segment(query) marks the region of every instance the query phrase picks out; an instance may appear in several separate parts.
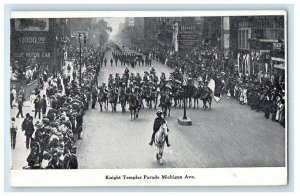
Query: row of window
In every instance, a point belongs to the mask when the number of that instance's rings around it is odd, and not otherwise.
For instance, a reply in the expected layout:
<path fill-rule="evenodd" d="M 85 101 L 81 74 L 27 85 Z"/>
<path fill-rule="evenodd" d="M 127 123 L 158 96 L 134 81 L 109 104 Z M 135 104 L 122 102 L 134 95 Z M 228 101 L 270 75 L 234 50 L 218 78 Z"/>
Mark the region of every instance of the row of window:
<path fill-rule="evenodd" d="M 284 40 L 284 29 L 268 29 L 260 30 L 262 29 L 257 30 L 257 29 L 244 28 L 238 30 L 238 48 L 241 49 L 250 49 L 249 38 L 267 39 Z"/>

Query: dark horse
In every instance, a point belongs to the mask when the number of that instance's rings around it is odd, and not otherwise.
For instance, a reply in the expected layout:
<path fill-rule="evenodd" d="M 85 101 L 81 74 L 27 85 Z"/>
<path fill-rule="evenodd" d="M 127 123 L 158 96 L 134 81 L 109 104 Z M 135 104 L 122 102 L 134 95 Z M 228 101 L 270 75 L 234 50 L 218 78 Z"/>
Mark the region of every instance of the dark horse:
<path fill-rule="evenodd" d="M 212 91 L 208 88 L 202 88 L 201 91 L 201 98 L 203 102 L 203 107 L 206 111 L 207 108 L 211 109 L 212 97 L 213 96 Z M 209 107 L 205 104 L 208 103 L 209 105 Z"/>
<path fill-rule="evenodd" d="M 201 92 L 202 88 L 200 87 L 197 88 L 195 87 L 194 93 L 192 97 L 193 97 L 194 101 L 194 108 L 196 108 L 196 103 L 197 105 L 197 107 L 198 109 L 199 99 L 201 99 Z"/>
<path fill-rule="evenodd" d="M 148 105 L 149 109 L 152 109 L 152 107 L 154 104 L 154 109 L 156 109 L 157 104 L 157 100 L 158 94 L 155 88 L 153 87 L 151 88 L 146 89 L 146 97 L 147 107 Z M 152 104 L 153 101 L 153 105 Z"/>
<path fill-rule="evenodd" d="M 117 103 L 118 95 L 114 89 L 110 89 L 109 94 L 109 98 L 108 98 L 111 105 L 112 111 L 112 112 L 116 111 L 116 105 Z"/>
<path fill-rule="evenodd" d="M 126 90 L 121 88 L 119 95 L 119 100 L 122 108 L 122 112 L 124 113 L 126 109 L 125 110 L 126 104 L 126 96 L 127 98 L 125 91 Z"/>
<path fill-rule="evenodd" d="M 129 97 L 129 109 L 131 113 L 131 120 L 132 118 L 132 114 L 133 116 L 134 120 L 136 118 L 138 118 L 138 108 L 139 106 L 137 97 L 132 94 L 130 94 Z"/>
<path fill-rule="evenodd" d="M 164 115 L 164 117 L 168 116 L 169 118 L 170 116 L 170 112 L 172 103 L 172 99 L 169 93 L 163 94 L 162 92 L 161 97 L 161 103 L 162 111 Z M 168 112 L 169 110 L 168 115 L 167 114 L 167 110 Z"/>
<path fill-rule="evenodd" d="M 192 104 L 192 98 L 194 94 L 195 90 L 195 86 L 191 83 L 188 83 L 187 86 L 187 92 L 186 96 L 188 97 L 188 107 L 190 108 Z"/>
<path fill-rule="evenodd" d="M 100 107 L 100 111 L 102 111 L 102 108 L 104 102 L 104 108 L 107 109 L 108 107 L 108 106 L 107 92 L 104 91 L 106 90 L 100 89 L 100 90 L 98 94 L 98 100 Z"/>

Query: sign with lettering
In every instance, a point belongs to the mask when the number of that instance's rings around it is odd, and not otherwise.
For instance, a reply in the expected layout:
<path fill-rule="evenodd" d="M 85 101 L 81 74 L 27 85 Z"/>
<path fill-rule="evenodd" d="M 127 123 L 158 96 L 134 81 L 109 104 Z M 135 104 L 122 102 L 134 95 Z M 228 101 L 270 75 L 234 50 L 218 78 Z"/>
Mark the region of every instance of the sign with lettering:
<path fill-rule="evenodd" d="M 49 29 L 49 19 L 39 18 L 28 18 L 24 19 L 15 19 L 15 30 L 18 31 L 48 31 Z"/>
<path fill-rule="evenodd" d="M 196 26 L 194 25 L 186 26 L 188 25 L 180 25 L 179 28 L 179 49 L 192 49 L 195 44 L 197 43 L 199 37 L 199 33 Z"/>
<path fill-rule="evenodd" d="M 20 65 L 27 66 L 31 64 L 32 60 L 42 66 L 47 67 L 52 67 L 54 56 L 54 47 L 58 52 L 58 48 L 55 41 L 55 36 L 53 36 L 53 29 L 49 25 L 49 19 L 14 19 L 11 24 L 15 27 L 11 33 L 11 57 L 13 61 L 18 61 Z"/>
<path fill-rule="evenodd" d="M 284 28 L 284 21 L 282 20 L 256 20 L 252 21 L 246 20 L 244 21 L 240 21 L 238 25 L 239 28 L 252 28 L 257 29 L 274 28 Z"/>

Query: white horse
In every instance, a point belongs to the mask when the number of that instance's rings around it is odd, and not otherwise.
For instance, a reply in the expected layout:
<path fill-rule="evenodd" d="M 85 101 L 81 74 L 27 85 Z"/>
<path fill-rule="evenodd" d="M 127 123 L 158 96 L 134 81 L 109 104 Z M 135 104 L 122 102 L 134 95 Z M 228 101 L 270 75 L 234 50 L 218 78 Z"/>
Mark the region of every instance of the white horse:
<path fill-rule="evenodd" d="M 167 132 L 168 129 L 166 121 L 165 123 L 163 123 L 160 127 L 159 131 L 155 134 L 155 141 L 154 141 L 156 148 L 157 146 L 158 152 L 156 155 L 156 157 L 160 164 L 161 165 L 163 164 L 162 155 L 163 157 L 163 152 L 165 144 L 165 136 L 169 135 L 168 134 L 168 130 Z"/>

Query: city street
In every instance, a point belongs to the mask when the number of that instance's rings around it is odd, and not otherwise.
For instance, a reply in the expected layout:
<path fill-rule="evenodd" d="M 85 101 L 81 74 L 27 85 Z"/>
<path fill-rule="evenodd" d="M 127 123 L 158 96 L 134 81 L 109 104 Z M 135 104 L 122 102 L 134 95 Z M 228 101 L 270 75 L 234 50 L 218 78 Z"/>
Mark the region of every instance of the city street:
<path fill-rule="evenodd" d="M 158 168 L 204 168 L 227 167 L 279 167 L 285 165 L 285 129 L 277 123 L 265 119 L 262 112 L 258 112 L 252 111 L 247 105 L 241 105 L 235 100 L 225 97 L 218 103 L 213 101 L 211 110 L 204 111 L 200 102 L 199 109 L 187 108 L 187 115 L 192 121 L 193 125 L 189 127 L 179 125 L 176 120 L 183 115 L 183 109 L 172 107 L 171 116 L 167 118 L 168 125 L 170 130 L 169 138 L 171 147 L 165 149 L 163 158 L 164 162 L 163 166 L 159 165 L 155 156 L 157 149 L 148 145 L 150 139 L 156 110 L 146 108 L 141 110 L 139 118 L 135 120 L 130 120 L 130 114 L 128 110 L 124 113 L 121 112 L 120 104 L 118 104 L 117 112 L 112 113 L 109 105 L 109 110 L 100 112 L 98 102 L 95 109 L 91 109 L 87 111 L 84 117 L 84 131 L 83 140 L 78 141 L 78 160 L 80 169 L 91 169 Z M 125 67 L 120 65 L 111 67 L 109 62 L 106 67 L 102 67 L 98 79 L 99 85 L 103 82 L 107 83 L 108 75 L 118 73 L 121 75 L 124 71 Z M 166 66 L 159 63 L 153 60 L 151 64 L 155 67 L 158 77 L 161 73 L 165 71 L 167 78 L 171 70 Z M 140 66 L 133 68 L 129 67 L 130 72 L 136 73 L 139 72 L 142 76 L 145 71 L 149 71 L 150 67 Z M 112 57 L 109 50 L 105 55 L 108 60 Z M 17 144 L 17 149 L 22 147 Z"/>

